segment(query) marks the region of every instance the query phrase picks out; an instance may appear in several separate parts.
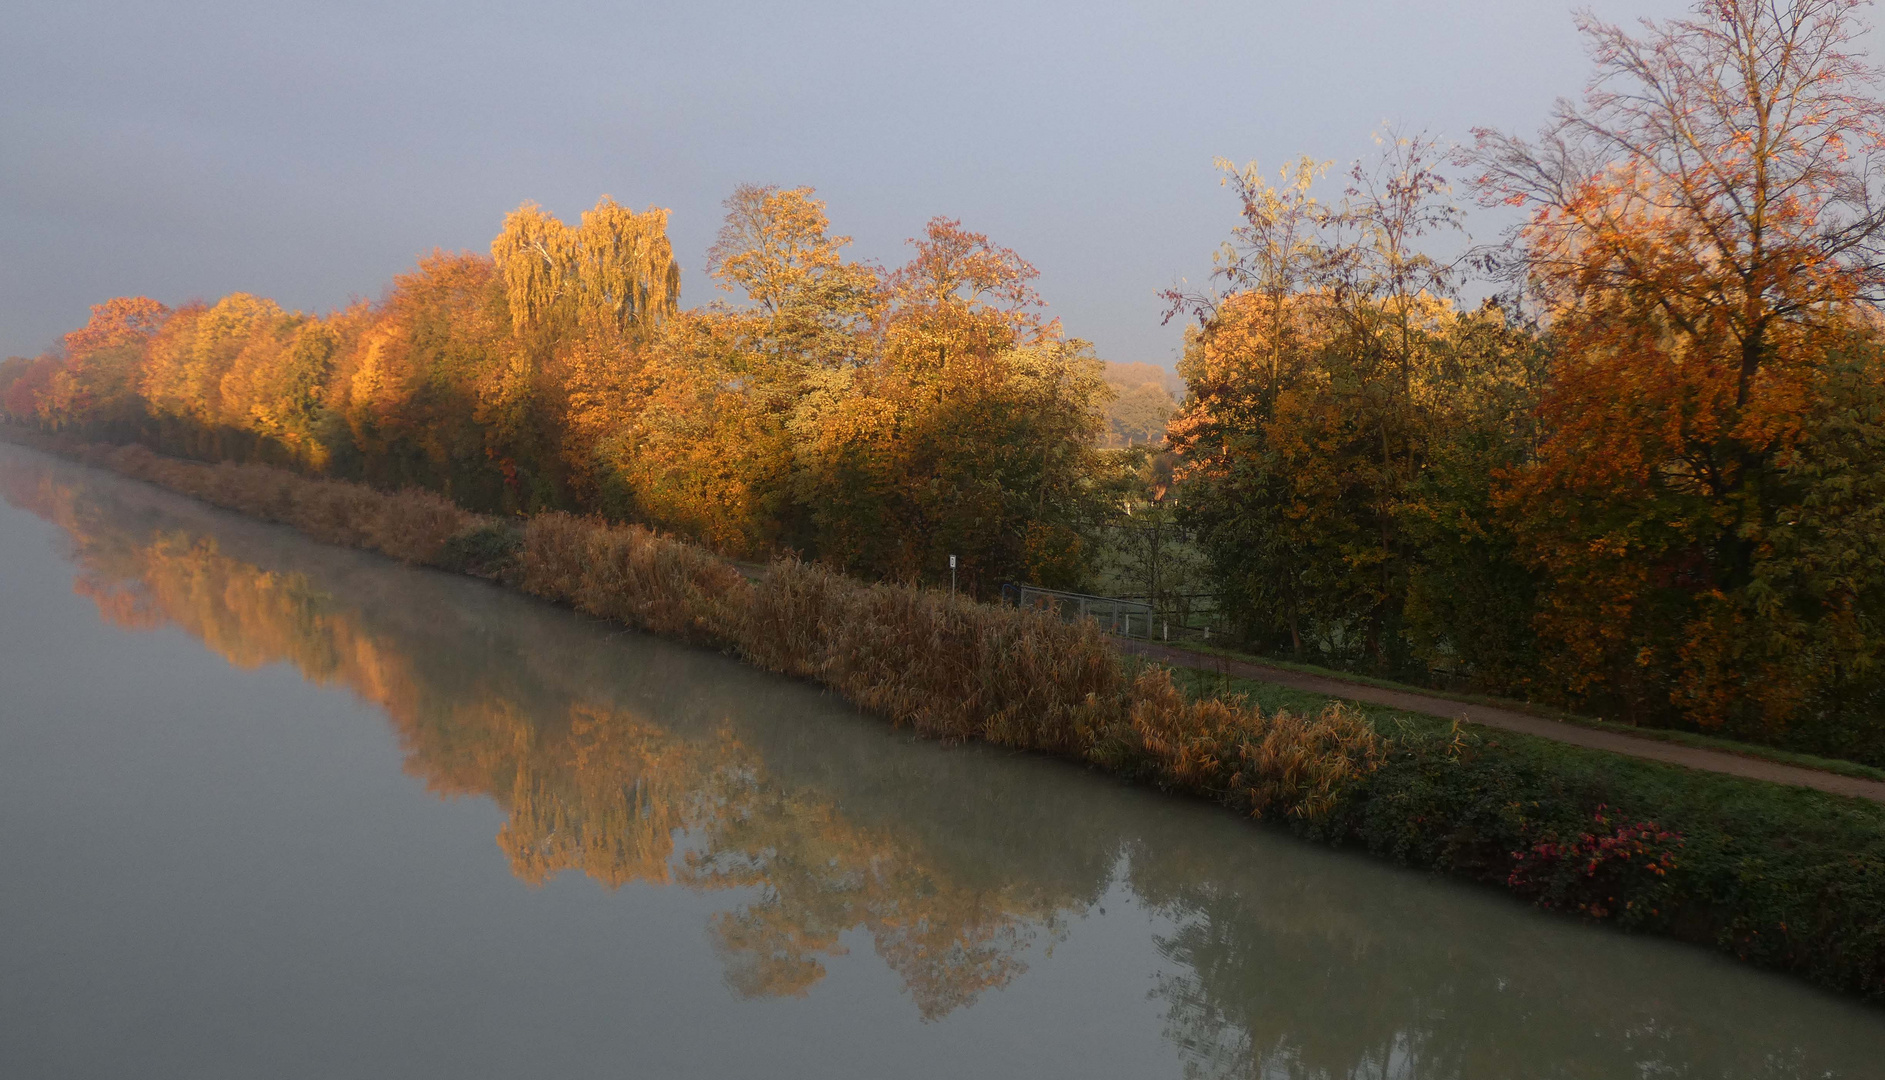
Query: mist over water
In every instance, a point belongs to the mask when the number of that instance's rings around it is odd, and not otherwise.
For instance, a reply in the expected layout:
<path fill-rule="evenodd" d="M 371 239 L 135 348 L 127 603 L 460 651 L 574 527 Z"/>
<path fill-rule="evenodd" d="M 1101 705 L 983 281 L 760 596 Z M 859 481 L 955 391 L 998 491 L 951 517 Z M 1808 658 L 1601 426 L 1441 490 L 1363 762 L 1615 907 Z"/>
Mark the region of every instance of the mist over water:
<path fill-rule="evenodd" d="M 1311 846 L 1196 803 L 1135 790 L 1059 762 L 912 740 L 811 687 L 765 675 L 723 657 L 615 629 L 489 586 L 318 544 L 142 486 L 3 445 L 0 452 L 0 998 L 0 1074 L 36 1077 L 614 1075 L 665 1077 L 1864 1077 L 1885 1059 L 1885 1014 L 1684 946 L 1628 936 L 1535 912 L 1508 898 Z"/>

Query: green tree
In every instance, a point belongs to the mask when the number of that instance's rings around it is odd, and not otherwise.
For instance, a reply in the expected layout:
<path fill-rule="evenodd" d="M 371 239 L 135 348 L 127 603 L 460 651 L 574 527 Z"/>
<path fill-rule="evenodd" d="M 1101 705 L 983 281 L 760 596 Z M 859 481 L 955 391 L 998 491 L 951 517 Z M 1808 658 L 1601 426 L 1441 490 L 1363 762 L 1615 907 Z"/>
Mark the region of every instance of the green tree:
<path fill-rule="evenodd" d="M 1155 383 L 1143 383 L 1125 388 L 1114 387 L 1116 395 L 1107 408 L 1107 420 L 1113 440 L 1118 444 L 1127 446 L 1155 444 L 1163 440 L 1166 427 L 1177 406 L 1164 387 Z"/>
<path fill-rule="evenodd" d="M 1436 147 L 1425 139 L 1389 140 L 1377 167 L 1353 166 L 1342 200 L 1326 205 L 1310 194 L 1320 167 L 1306 160 L 1283 170 L 1281 187 L 1271 187 L 1253 167 L 1228 174 L 1244 207 L 1244 222 L 1218 259 L 1216 277 L 1228 288 L 1223 296 L 1172 295 L 1174 313 L 1188 309 L 1200 318 L 1179 368 L 1188 385 L 1187 402 L 1171 426 L 1173 447 L 1182 457 L 1189 519 L 1211 561 L 1222 602 L 1256 644 L 1399 670 L 1414 664 L 1406 608 L 1417 552 L 1407 513 L 1438 442 L 1450 436 L 1459 414 L 1486 383 L 1509 378 L 1510 355 L 1482 347 L 1496 312 L 1461 314 L 1452 303 L 1455 271 L 1423 248 L 1457 229 L 1459 212 L 1431 161 Z"/>

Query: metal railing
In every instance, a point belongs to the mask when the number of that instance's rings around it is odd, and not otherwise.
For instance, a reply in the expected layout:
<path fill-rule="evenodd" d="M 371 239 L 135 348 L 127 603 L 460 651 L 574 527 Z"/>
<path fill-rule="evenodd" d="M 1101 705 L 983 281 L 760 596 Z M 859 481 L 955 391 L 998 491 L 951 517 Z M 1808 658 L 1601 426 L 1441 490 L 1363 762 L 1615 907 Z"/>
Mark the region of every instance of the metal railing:
<path fill-rule="evenodd" d="M 1211 640 L 1212 632 L 1209 625 L 1193 626 L 1186 619 L 1158 610 L 1149 601 L 1133 598 L 1092 595 L 1014 583 L 1002 585 L 1001 594 L 1004 602 L 1054 613 L 1067 621 L 1092 616 L 1106 632 L 1121 636 L 1151 640 Z"/>

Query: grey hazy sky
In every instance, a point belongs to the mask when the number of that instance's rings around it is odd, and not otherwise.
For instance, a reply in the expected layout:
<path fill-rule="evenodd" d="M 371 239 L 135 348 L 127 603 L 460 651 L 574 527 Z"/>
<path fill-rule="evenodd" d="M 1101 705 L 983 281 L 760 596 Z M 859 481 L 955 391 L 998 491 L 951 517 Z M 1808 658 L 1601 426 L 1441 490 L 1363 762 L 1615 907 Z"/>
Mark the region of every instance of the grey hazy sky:
<path fill-rule="evenodd" d="M 632 206 L 668 206 L 688 304 L 715 294 L 700 270 L 726 195 L 740 182 L 815 186 L 860 255 L 894 263 L 931 215 L 955 216 L 1036 263 L 1050 310 L 1110 359 L 1171 362 L 1179 335 L 1161 324 L 1156 292 L 1182 278 L 1202 280 L 1235 212 L 1211 165 L 1215 155 L 1272 166 L 1302 152 L 1343 161 L 1365 154 L 1382 120 L 1462 139 L 1475 124 L 1535 130 L 1555 97 L 1580 91 L 1588 70 L 1565 0 L 1040 2 L 967 0 L 931 5 L 664 0 L 661 4 L 344 2 L 14 0 L 0 51 L 0 353 L 34 353 L 86 319 L 88 305 L 118 294 L 146 294 L 171 303 L 244 289 L 319 312 L 370 296 L 432 247 L 486 249 L 505 212 L 528 199 L 571 219 L 605 192 Z M 1606 19 L 1678 13 L 1681 0 L 1594 4 Z"/>

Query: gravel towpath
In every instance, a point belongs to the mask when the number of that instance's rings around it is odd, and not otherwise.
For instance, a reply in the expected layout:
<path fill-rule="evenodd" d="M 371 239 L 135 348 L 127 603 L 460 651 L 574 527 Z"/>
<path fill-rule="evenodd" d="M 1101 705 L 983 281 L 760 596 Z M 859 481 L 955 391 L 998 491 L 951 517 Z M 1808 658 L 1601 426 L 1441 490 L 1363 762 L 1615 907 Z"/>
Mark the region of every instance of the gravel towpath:
<path fill-rule="evenodd" d="M 1245 661 L 1233 660 L 1149 642 L 1119 640 L 1121 650 L 1173 666 L 1219 672 L 1314 693 L 1472 723 L 1594 749 L 1706 771 L 1797 786 L 1885 803 L 1885 782 L 1848 776 L 1731 753 L 1579 726 L 1512 709 L 1460 701 L 1408 691 L 1389 689 Z"/>

